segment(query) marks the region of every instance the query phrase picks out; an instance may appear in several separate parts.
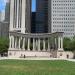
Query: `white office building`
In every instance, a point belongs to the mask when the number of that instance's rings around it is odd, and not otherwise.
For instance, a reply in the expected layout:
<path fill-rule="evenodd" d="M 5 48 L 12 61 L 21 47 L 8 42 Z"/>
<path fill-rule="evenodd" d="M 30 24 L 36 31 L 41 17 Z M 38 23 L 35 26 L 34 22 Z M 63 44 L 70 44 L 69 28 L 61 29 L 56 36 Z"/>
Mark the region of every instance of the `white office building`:
<path fill-rule="evenodd" d="M 70 38 L 74 36 L 75 34 L 75 0 L 49 0 L 49 23 L 50 27 L 51 31 L 50 29 L 51 33 L 56 32 L 64 32 L 64 37 L 70 37 Z"/>

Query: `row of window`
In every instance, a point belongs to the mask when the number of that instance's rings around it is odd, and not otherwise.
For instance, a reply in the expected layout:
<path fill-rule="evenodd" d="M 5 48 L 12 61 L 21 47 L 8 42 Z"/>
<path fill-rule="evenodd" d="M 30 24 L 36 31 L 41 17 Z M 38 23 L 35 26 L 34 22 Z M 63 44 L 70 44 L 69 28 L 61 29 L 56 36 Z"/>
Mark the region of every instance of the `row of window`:
<path fill-rule="evenodd" d="M 57 3 L 53 4 L 53 6 L 71 6 L 75 5 L 75 4 L 69 4 L 71 3 L 67 4 L 55 4 Z"/>
<path fill-rule="evenodd" d="M 54 21 L 53 20 L 53 24 L 59 24 L 61 23 L 64 24 L 62 23 L 67 24 L 75 24 L 75 22 L 71 22 L 67 21 L 69 22 L 66 21 L 66 22 Z"/>
<path fill-rule="evenodd" d="M 53 18 L 53 20 L 75 20 L 75 18 Z"/>
<path fill-rule="evenodd" d="M 73 33 L 64 33 L 64 35 L 73 35 L 74 37 L 75 34 Z"/>
<path fill-rule="evenodd" d="M 75 13 L 75 11 L 71 10 L 73 11 L 69 10 L 68 12 L 68 10 L 62 11 L 64 10 L 60 11 L 62 10 L 57 11 L 59 10 L 53 10 L 53 13 Z"/>
<path fill-rule="evenodd" d="M 69 27 L 67 28 L 72 27 L 73 29 L 74 25 L 53 25 L 53 27 Z"/>
<path fill-rule="evenodd" d="M 75 16 L 75 14 L 53 14 L 53 16 Z"/>
<path fill-rule="evenodd" d="M 53 31 L 62 31 L 60 32 L 68 31 L 72 31 L 73 33 L 74 29 L 53 29 Z"/>
<path fill-rule="evenodd" d="M 75 0 L 53 0 L 53 2 L 56 2 L 54 3 L 59 2 L 75 2 Z"/>
<path fill-rule="evenodd" d="M 53 7 L 53 9 L 62 9 L 60 10 L 65 9 L 63 10 L 68 9 L 75 9 L 75 7 Z"/>

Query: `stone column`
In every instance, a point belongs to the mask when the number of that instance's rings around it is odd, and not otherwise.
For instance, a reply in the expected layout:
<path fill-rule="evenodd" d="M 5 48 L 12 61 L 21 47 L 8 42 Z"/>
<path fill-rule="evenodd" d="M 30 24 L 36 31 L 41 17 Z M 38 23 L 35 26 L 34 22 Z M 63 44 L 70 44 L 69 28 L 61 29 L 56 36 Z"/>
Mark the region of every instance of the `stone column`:
<path fill-rule="evenodd" d="M 9 37 L 10 41 L 9 45 L 9 49 L 13 48 L 12 47 L 12 39 L 10 35 Z"/>
<path fill-rule="evenodd" d="M 15 37 L 15 48 L 17 48 L 17 37 Z"/>
<path fill-rule="evenodd" d="M 55 37 L 55 51 L 57 48 L 57 39 Z"/>
<path fill-rule="evenodd" d="M 11 14 L 10 21 L 10 26 L 9 27 L 11 28 L 9 28 L 11 32 L 13 29 L 14 21 L 13 23 L 14 17 L 14 1 L 16 0 L 10 0 L 10 16 Z"/>
<path fill-rule="evenodd" d="M 64 49 L 62 48 L 63 46 L 63 41 L 62 37 L 58 37 L 58 50 L 61 51 Z"/>
<path fill-rule="evenodd" d="M 40 38 L 38 38 L 38 51 L 40 51 Z"/>
<path fill-rule="evenodd" d="M 63 50 L 63 37 L 61 37 L 61 50 Z"/>
<path fill-rule="evenodd" d="M 48 51 L 50 51 L 50 41 L 48 37 Z"/>
<path fill-rule="evenodd" d="M 46 51 L 45 44 L 45 37 L 43 40 L 43 51 Z"/>
<path fill-rule="evenodd" d="M 38 50 L 38 42 L 36 38 L 36 44 L 35 48 L 36 46 L 36 50 Z"/>
<path fill-rule="evenodd" d="M 30 51 L 30 38 L 28 38 L 28 51 Z"/>
<path fill-rule="evenodd" d="M 21 25 L 21 32 L 24 33 L 25 33 L 26 29 L 26 0 L 22 0 L 22 12 Z"/>
<path fill-rule="evenodd" d="M 35 51 L 35 38 L 33 38 L 33 51 Z"/>
<path fill-rule="evenodd" d="M 25 50 L 25 38 L 23 38 L 23 42 L 22 49 Z"/>
<path fill-rule="evenodd" d="M 58 37 L 58 51 L 60 48 L 60 37 Z"/>
<path fill-rule="evenodd" d="M 17 5 L 16 4 L 17 8 L 16 11 L 17 15 L 16 13 L 17 19 L 16 20 L 17 24 L 16 28 L 19 28 L 19 18 L 18 20 L 19 16 L 19 0 L 17 0 Z M 15 1 L 16 1 L 16 0 L 15 0 Z"/>
<path fill-rule="evenodd" d="M 20 44 L 21 46 L 21 37 L 19 37 L 19 49 L 21 49 Z"/>
<path fill-rule="evenodd" d="M 14 45 L 14 36 L 10 36 L 12 37 L 12 48 L 14 49 L 15 48 Z"/>

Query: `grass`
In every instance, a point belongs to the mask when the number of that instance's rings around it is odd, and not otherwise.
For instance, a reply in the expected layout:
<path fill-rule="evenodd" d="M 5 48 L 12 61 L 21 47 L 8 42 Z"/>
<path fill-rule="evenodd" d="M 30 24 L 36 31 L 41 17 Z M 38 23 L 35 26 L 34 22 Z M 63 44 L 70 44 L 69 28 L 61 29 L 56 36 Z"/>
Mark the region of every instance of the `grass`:
<path fill-rule="evenodd" d="M 0 63 L 0 75 L 75 75 L 75 63 L 74 62 L 64 61 L 34 61 L 30 60 L 32 61 L 17 60 L 1 60 Z"/>

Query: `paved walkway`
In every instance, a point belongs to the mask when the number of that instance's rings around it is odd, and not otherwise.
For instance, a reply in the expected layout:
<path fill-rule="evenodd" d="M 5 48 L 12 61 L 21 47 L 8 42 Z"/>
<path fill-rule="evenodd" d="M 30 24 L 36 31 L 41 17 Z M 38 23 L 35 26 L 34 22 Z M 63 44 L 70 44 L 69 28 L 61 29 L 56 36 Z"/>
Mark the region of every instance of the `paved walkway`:
<path fill-rule="evenodd" d="M 0 60 L 6 60 L 10 59 L 21 60 L 65 60 L 75 62 L 75 59 L 66 59 L 54 58 L 38 58 L 40 57 L 32 58 L 11 58 L 5 57 L 1 57 Z"/>

